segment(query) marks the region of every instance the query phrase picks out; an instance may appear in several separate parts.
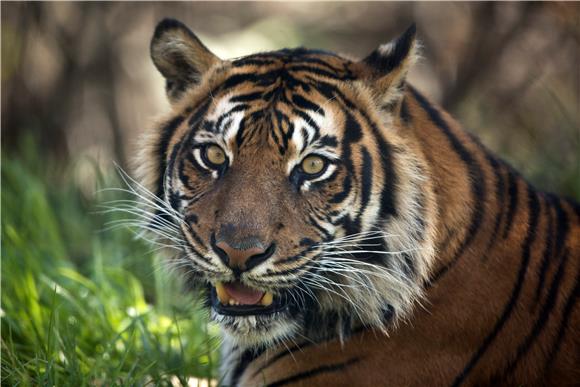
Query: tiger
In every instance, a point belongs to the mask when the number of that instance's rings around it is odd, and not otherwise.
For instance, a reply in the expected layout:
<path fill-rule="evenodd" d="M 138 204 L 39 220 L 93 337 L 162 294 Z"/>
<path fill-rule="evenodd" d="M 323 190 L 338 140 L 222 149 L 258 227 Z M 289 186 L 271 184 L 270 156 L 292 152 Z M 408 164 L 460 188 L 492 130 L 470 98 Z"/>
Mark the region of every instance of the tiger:
<path fill-rule="evenodd" d="M 158 23 L 149 46 L 153 64 L 164 79 L 170 112 L 144 133 L 137 157 L 136 180 L 146 190 L 151 216 L 147 227 L 179 253 L 168 257 L 169 264 L 179 268 L 186 286 L 202 296 L 210 318 L 222 331 L 220 386 L 519 386 L 572 385 L 580 383 L 580 310 L 578 306 L 580 262 L 580 205 L 571 199 L 539 191 L 407 81 L 407 75 L 420 55 L 415 25 L 360 60 L 327 51 L 303 48 L 283 49 L 224 60 L 213 54 L 185 24 L 171 18 Z"/>

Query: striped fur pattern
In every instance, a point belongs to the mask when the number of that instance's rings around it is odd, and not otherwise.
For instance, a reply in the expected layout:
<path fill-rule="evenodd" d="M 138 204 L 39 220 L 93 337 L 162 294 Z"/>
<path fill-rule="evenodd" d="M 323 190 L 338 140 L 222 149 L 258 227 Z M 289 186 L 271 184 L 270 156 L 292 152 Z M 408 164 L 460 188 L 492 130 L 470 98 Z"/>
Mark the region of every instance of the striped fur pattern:
<path fill-rule="evenodd" d="M 418 54 L 414 28 L 359 62 L 332 53 L 298 48 L 257 54 L 227 61 L 215 57 L 181 22 L 165 20 L 159 24 L 151 44 L 152 60 L 166 79 L 172 110 L 165 119 L 145 136 L 138 160 L 139 186 L 145 198 L 146 227 L 162 243 L 178 252 L 169 262 L 182 271 L 190 286 L 207 294 L 211 317 L 224 331 L 223 385 L 385 385 L 454 385 L 570 385 L 579 380 L 579 337 L 580 207 L 572 201 L 538 191 L 467 133 L 449 116 L 404 81 Z M 288 304 L 287 308 L 268 315 L 233 316 L 221 314 L 211 307 L 210 292 L 217 282 L 239 281 L 249 287 L 271 292 Z M 230 231 L 241 240 L 249 235 L 276 245 L 274 255 L 251 269 L 240 273 L 225 265 L 211 246 L 215 233 Z M 220 168 L 212 167 L 202 153 L 208 143 L 223 148 L 227 162 Z M 310 154 L 326 160 L 322 173 L 306 177 L 299 165 Z"/>

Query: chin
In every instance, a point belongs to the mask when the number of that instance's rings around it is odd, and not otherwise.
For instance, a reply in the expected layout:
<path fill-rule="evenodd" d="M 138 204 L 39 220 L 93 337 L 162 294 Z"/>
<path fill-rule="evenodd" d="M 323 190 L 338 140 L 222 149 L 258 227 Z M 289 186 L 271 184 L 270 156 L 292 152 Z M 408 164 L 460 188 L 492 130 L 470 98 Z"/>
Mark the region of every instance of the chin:
<path fill-rule="evenodd" d="M 221 328 L 224 334 L 238 346 L 246 348 L 257 348 L 268 347 L 285 339 L 293 337 L 299 329 L 299 317 L 296 306 L 291 303 L 287 294 L 283 293 L 275 295 L 269 292 L 259 290 L 248 287 L 237 281 L 225 284 L 219 283 L 209 289 L 209 303 L 211 320 L 217 323 Z"/>

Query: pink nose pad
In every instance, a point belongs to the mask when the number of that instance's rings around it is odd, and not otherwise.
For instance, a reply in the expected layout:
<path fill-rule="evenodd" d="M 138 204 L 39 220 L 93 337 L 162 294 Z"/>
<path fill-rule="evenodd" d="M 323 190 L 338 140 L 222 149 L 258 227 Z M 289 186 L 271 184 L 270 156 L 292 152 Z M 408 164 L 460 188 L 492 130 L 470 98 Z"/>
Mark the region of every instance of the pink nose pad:
<path fill-rule="evenodd" d="M 250 257 L 262 255 L 266 252 L 266 249 L 257 246 L 244 249 L 238 249 L 231 247 L 228 243 L 224 241 L 216 242 L 216 246 L 220 249 L 226 254 L 228 258 L 228 262 L 226 264 L 232 268 L 236 268 L 242 270 L 247 270 L 246 264 Z"/>

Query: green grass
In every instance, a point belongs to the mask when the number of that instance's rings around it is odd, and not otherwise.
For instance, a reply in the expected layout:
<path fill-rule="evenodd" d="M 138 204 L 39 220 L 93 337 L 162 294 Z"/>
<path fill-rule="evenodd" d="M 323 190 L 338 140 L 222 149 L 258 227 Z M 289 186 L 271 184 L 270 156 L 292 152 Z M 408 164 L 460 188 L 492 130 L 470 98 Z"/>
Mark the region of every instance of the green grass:
<path fill-rule="evenodd" d="M 121 186 L 118 181 L 99 174 L 94 164 L 86 161 L 77 163 L 75 169 L 64 171 L 40 161 L 35 145 L 27 144 L 18 153 L 18 158 L 2 155 L 2 258 L 1 347 L 2 385 L 110 386 L 129 385 L 168 385 L 177 380 L 184 385 L 189 377 L 215 378 L 218 359 L 216 327 L 207 324 L 207 315 L 194 300 L 183 293 L 177 277 L 162 269 L 162 257 L 151 252 L 152 247 L 135 238 L 130 231 L 121 229 L 104 231 L 106 222 L 119 218 L 114 214 L 99 214 L 97 206 L 101 198 L 93 196 L 100 186 Z"/>

